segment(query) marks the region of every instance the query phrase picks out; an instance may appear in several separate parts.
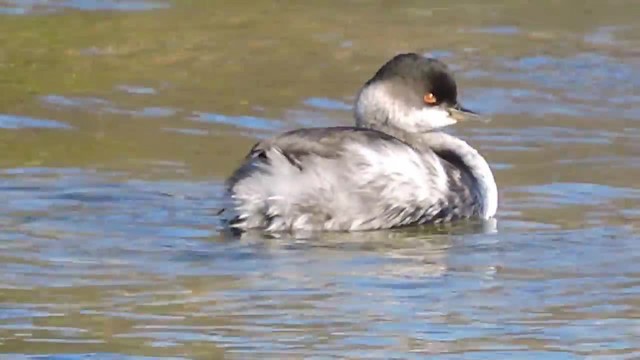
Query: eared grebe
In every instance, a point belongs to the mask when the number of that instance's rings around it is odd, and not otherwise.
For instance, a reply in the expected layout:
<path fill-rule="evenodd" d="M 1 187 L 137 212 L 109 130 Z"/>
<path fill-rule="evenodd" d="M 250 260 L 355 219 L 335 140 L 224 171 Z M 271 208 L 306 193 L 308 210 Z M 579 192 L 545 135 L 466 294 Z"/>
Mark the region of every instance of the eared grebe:
<path fill-rule="evenodd" d="M 243 163 L 227 181 L 230 204 L 223 212 L 230 214 L 229 226 L 237 230 L 260 229 L 272 232 L 287 231 L 347 231 L 380 229 L 411 225 L 434 223 L 474 217 L 489 219 L 496 213 L 498 192 L 490 167 L 482 156 L 464 141 L 437 130 L 467 119 L 483 119 L 474 113 L 461 107 L 457 100 L 457 85 L 446 65 L 440 61 L 409 53 L 395 56 L 380 68 L 361 89 L 355 102 L 356 126 L 297 129 L 260 142 L 253 147 Z"/>

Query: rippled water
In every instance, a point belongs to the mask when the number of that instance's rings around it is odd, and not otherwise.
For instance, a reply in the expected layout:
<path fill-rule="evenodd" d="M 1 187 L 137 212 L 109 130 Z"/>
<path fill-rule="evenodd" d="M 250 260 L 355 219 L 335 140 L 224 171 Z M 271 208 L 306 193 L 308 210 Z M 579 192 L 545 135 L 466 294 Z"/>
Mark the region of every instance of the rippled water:
<path fill-rule="evenodd" d="M 255 3 L 252 7 L 232 2 L 0 0 L 0 201 L 0 359 L 358 358 L 527 359 L 632 359 L 640 357 L 640 177 L 640 33 L 638 8 L 632 0 L 604 4 L 595 1 L 483 2 L 407 1 L 389 8 L 390 3 L 374 1 Z M 456 72 L 465 105 L 494 118 L 490 124 L 451 128 L 488 157 L 500 187 L 498 220 L 394 231 L 319 235 L 305 239 L 248 234 L 238 239 L 219 232 L 217 214 L 224 179 L 256 140 L 294 127 L 350 124 L 352 99 L 359 86 L 390 56 L 401 51 L 417 51 L 444 59 Z"/>

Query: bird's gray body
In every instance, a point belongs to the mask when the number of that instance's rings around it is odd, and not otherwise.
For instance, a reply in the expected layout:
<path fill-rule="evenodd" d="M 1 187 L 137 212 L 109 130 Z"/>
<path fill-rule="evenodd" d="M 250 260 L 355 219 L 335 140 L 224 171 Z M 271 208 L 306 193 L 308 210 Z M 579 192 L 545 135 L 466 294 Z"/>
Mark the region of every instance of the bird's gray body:
<path fill-rule="evenodd" d="M 432 132 L 416 136 L 394 136 L 375 130 L 349 127 L 297 129 L 256 144 L 241 167 L 229 178 L 228 185 L 236 213 L 233 226 L 241 228 L 260 228 L 269 231 L 308 230 L 368 230 L 437 222 L 474 217 L 487 217 L 492 210 L 485 200 L 486 196 L 477 174 L 480 170 L 465 163 L 465 157 L 482 157 L 463 141 L 441 132 Z"/>
<path fill-rule="evenodd" d="M 482 156 L 465 142 L 436 129 L 456 123 L 464 110 L 457 103 L 455 82 L 443 63 L 413 54 L 403 54 L 396 57 L 383 66 L 358 94 L 355 109 L 356 126 L 300 129 L 288 132 L 258 143 L 252 149 L 241 166 L 230 177 L 227 184 L 230 203 L 224 212 L 231 227 L 239 229 L 263 229 L 267 231 L 345 231 L 381 229 L 475 217 L 490 218 L 495 214 L 497 206 L 497 190 L 491 170 Z M 425 92 L 429 97 L 423 100 Z"/>

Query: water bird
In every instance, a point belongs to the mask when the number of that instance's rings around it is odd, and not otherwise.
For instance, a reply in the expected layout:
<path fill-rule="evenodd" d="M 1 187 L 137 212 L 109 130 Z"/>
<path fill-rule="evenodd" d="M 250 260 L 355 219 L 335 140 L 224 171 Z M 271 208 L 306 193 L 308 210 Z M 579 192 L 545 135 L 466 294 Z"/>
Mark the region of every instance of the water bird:
<path fill-rule="evenodd" d="M 442 131 L 444 127 L 468 120 L 489 120 L 463 107 L 458 101 L 457 83 L 447 65 L 440 60 L 411 53 L 401 53 L 388 60 L 360 89 L 354 104 L 355 126 L 343 126 L 299 129 L 283 133 L 255 144 L 242 163 L 226 181 L 229 205 L 224 209 L 231 229 L 242 231 L 254 229 L 270 232 L 320 231 L 357 231 L 383 229 L 472 218 L 491 219 L 497 211 L 498 191 L 491 169 L 481 154 L 466 142 Z"/>

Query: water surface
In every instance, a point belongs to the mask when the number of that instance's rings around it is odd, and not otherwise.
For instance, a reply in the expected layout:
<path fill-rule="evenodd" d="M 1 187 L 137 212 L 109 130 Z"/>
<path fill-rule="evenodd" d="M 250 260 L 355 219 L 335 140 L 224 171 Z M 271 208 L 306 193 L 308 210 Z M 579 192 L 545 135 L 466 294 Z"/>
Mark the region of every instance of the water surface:
<path fill-rule="evenodd" d="M 249 358 L 630 359 L 640 357 L 640 192 L 636 179 L 640 178 L 640 51 L 639 9 L 633 1 L 601 2 L 589 1 L 487 2 L 408 1 L 392 4 L 384 1 L 270 2 L 246 4 L 220 1 L 70 1 L 0 0 L 0 215 L 0 351 L 6 359 L 134 359 Z M 443 59 L 455 70 L 464 104 L 495 119 L 489 124 L 468 124 L 450 130 L 476 146 L 490 161 L 500 188 L 500 206 L 496 223 L 464 223 L 451 226 L 353 234 L 329 234 L 302 239 L 248 234 L 240 239 L 226 237 L 218 231 L 222 183 L 256 140 L 295 127 L 351 124 L 351 101 L 362 82 L 393 54 L 411 50 Z"/>

